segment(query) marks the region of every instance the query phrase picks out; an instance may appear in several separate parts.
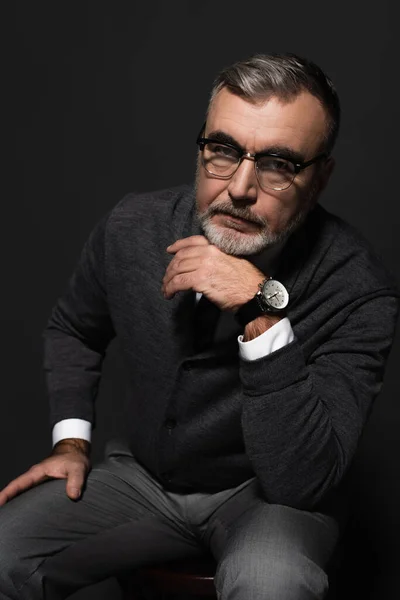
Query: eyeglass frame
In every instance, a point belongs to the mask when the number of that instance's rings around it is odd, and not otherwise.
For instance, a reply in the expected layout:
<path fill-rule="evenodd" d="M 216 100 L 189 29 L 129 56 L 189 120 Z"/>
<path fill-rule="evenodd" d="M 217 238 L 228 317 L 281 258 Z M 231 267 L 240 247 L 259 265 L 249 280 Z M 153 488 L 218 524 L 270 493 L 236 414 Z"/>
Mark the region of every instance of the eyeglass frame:
<path fill-rule="evenodd" d="M 241 153 L 235 170 L 229 175 L 218 175 L 209 171 L 204 164 L 204 159 L 202 159 L 202 163 L 207 173 L 219 179 L 228 180 L 236 173 L 244 159 L 253 160 L 256 177 L 261 189 L 265 191 L 259 179 L 257 165 L 258 159 L 266 156 L 274 158 L 280 158 L 292 164 L 294 168 L 294 172 L 293 179 L 286 188 L 275 188 L 269 187 L 268 190 L 281 191 L 287 190 L 293 183 L 297 175 L 304 169 L 320 160 L 329 158 L 329 153 L 322 153 L 310 160 L 297 163 L 292 160 L 285 157 L 278 153 L 263 152 L 257 153 L 250 153 L 235 145 L 217 140 L 212 138 L 207 138 L 201 137 L 206 127 L 206 121 L 202 127 L 197 137 L 196 143 L 199 147 L 202 153 L 204 150 L 204 146 L 208 143 L 214 143 L 229 147 Z"/>

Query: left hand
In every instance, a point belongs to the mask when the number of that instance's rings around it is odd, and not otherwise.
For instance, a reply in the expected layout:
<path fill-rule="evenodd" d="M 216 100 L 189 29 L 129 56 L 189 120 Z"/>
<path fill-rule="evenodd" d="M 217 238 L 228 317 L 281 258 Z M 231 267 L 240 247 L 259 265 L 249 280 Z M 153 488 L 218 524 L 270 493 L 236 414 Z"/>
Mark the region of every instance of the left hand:
<path fill-rule="evenodd" d="M 177 241 L 166 249 L 168 253 L 175 254 L 167 269 L 163 280 L 162 291 L 166 299 L 172 298 L 177 292 L 191 289 L 205 295 L 222 310 L 228 310 L 235 311 L 243 304 L 252 298 L 258 290 L 258 285 L 266 276 L 247 260 L 226 254 L 213 245 L 203 236 L 192 236 Z"/>

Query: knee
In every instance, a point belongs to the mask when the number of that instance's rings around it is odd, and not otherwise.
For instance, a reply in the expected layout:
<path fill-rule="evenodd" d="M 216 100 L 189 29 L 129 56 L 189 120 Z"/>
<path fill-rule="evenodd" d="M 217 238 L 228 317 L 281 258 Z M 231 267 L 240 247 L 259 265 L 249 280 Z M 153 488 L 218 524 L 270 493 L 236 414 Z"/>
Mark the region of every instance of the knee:
<path fill-rule="evenodd" d="M 245 598 L 255 600 L 304 600 L 312 598 L 316 600 L 324 598 L 328 588 L 328 578 L 323 569 L 304 555 L 291 551 L 284 554 L 265 553 L 265 550 L 258 552 L 253 548 L 241 553 L 227 553 L 220 562 L 215 579 L 216 589 L 221 600 L 241 600 Z"/>

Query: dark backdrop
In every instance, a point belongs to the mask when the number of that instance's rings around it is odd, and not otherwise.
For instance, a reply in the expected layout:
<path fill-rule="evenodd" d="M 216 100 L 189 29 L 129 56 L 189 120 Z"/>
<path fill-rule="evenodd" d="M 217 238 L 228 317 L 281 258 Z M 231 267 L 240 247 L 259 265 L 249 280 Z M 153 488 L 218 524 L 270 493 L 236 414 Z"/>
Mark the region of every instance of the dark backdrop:
<path fill-rule="evenodd" d="M 1 486 L 50 451 L 50 431 L 47 421 L 47 405 L 42 368 L 42 331 L 54 302 L 63 291 L 86 237 L 97 220 L 127 192 L 162 188 L 192 181 L 196 155 L 195 137 L 202 122 L 212 81 L 218 69 L 255 52 L 292 51 L 316 61 L 335 81 L 343 103 L 343 125 L 336 151 L 337 169 L 321 203 L 358 227 L 370 239 L 399 282 L 398 143 L 398 99 L 395 87 L 398 71 L 397 23 L 391 2 L 382 1 L 367 8 L 362 2 L 328 4 L 314 1 L 277 3 L 265 1 L 241 2 L 89 2 L 82 0 L 76 3 L 16 2 L 15 28 L 10 31 L 9 57 L 13 73 L 11 89 L 16 171 L 11 192 L 3 198 L 2 304 L 3 392 L 0 426 Z M 374 409 L 358 453 L 353 476 L 358 535 L 370 542 L 369 560 L 355 544 L 350 568 L 358 568 L 358 586 L 365 582 L 364 598 L 399 598 L 400 585 L 396 565 L 399 558 L 399 437 L 397 433 L 400 421 L 397 374 L 400 345 L 398 334 L 387 369 L 386 383 Z M 94 458 L 100 457 L 108 432 L 118 428 L 124 377 L 112 345 L 98 402 L 98 421 L 94 439 Z M 79 598 L 105 598 L 112 583 L 79 593 Z"/>

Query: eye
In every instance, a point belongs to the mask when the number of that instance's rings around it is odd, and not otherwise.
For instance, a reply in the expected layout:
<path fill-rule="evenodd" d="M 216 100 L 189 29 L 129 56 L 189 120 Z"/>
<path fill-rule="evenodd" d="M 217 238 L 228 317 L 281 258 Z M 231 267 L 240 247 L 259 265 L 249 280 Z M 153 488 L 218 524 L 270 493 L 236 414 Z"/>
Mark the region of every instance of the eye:
<path fill-rule="evenodd" d="M 236 160 L 238 159 L 238 151 L 230 147 L 223 144 L 213 143 L 208 143 L 207 148 L 211 153 L 219 157 L 221 157 Z"/>
<path fill-rule="evenodd" d="M 292 174 L 294 171 L 294 165 L 285 159 L 279 157 L 265 156 L 259 159 L 257 165 L 259 170 L 265 172 L 278 172 L 284 174 Z"/>

